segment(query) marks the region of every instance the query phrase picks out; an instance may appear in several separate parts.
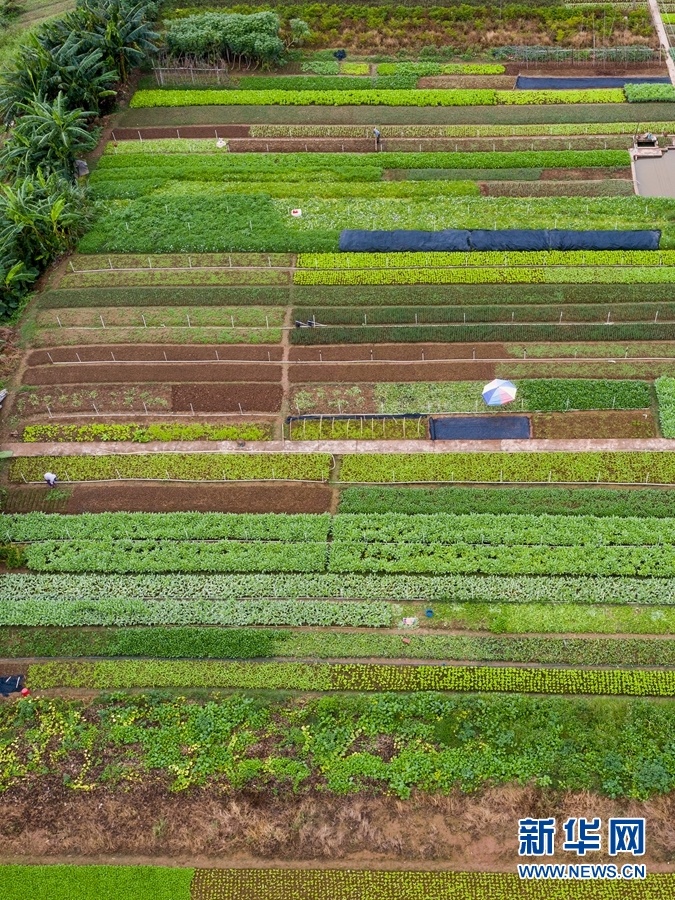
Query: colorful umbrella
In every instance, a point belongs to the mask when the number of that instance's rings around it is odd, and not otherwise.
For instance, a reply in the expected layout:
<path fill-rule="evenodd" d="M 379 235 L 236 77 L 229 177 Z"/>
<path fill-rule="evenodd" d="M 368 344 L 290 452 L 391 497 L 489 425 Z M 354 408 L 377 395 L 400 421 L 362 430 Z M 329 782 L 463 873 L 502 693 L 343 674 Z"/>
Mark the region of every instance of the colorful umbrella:
<path fill-rule="evenodd" d="M 515 399 L 517 392 L 517 388 L 512 382 L 500 379 L 495 379 L 483 388 L 482 395 L 485 402 L 488 406 L 499 406 L 507 404 L 511 402 Z"/>

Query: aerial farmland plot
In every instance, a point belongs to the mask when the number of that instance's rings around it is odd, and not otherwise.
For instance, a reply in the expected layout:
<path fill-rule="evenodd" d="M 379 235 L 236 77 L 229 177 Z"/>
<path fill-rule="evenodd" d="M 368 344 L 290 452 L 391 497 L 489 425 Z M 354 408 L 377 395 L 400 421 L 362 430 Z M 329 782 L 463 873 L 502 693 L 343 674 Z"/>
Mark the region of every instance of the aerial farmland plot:
<path fill-rule="evenodd" d="M 565 900 L 671 900 L 675 890 L 675 199 L 664 173 L 655 192 L 641 193 L 641 161 L 667 169 L 675 132 L 675 95 L 660 32 L 673 13 L 639 4 L 421 5 L 202 5 L 195 9 L 91 0 L 41 27 L 0 81 L 0 111 L 9 126 L 0 153 L 0 281 L 3 315 L 0 504 L 0 896 L 5 900 Z M 47 88 L 31 94 L 39 71 Z"/>

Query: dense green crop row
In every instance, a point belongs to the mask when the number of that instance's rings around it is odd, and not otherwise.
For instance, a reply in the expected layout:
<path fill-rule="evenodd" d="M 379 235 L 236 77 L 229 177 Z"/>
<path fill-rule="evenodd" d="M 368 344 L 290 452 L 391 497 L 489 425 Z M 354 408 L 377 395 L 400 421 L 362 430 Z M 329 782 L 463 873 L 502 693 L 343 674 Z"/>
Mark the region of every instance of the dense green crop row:
<path fill-rule="evenodd" d="M 624 88 L 625 95 L 627 100 L 632 103 L 649 102 L 670 102 L 675 101 L 675 88 L 670 84 L 626 84 Z"/>
<path fill-rule="evenodd" d="M 187 868 L 127 865 L 107 866 L 84 864 L 52 864 L 48 865 L 0 865 L 0 894 L 4 900 L 82 900 L 90 898 L 125 900 L 192 900 L 191 885 L 195 870 Z M 204 870 L 201 871 L 200 884 L 204 882 Z"/>
<path fill-rule="evenodd" d="M 658 409 L 659 421 L 662 435 L 667 438 L 671 438 L 675 437 L 675 378 L 667 376 L 662 376 L 656 380 L 655 385 L 658 404 Z"/>
<path fill-rule="evenodd" d="M 653 546 L 675 544 L 675 519 L 668 517 L 644 517 L 577 515 L 552 515 L 475 513 L 457 514 L 444 512 L 409 514 L 397 512 L 340 513 L 331 520 L 329 514 L 143 513 L 116 512 L 95 514 L 63 515 L 37 512 L 0 516 L 0 531 L 5 540 L 23 543 L 84 541 L 88 545 L 96 542 L 137 541 L 136 547 L 150 549 L 152 541 L 171 542 L 251 542 L 271 546 L 278 544 L 342 542 L 357 543 L 399 543 L 524 545 L 561 547 L 570 546 Z"/>
<path fill-rule="evenodd" d="M 675 641 L 653 638 L 606 638 L 474 637 L 410 634 L 405 643 L 398 634 L 358 633 L 324 631 L 295 631 L 287 629 L 175 627 L 81 629 L 27 628 L 4 628 L 0 634 L 0 653 L 3 658 L 102 657 L 249 659 L 272 657 L 303 659 L 390 658 L 489 661 L 597 666 L 675 666 Z"/>
<path fill-rule="evenodd" d="M 271 425 L 251 423 L 218 425 L 210 424 L 154 423 L 149 425 L 108 423 L 91 423 L 84 425 L 55 425 L 45 424 L 29 425 L 24 428 L 22 439 L 26 442 L 77 442 L 100 441 L 127 441 L 136 442 L 209 440 L 220 441 L 271 441 L 272 431 Z"/>
<path fill-rule="evenodd" d="M 440 343 L 507 342 L 517 341 L 530 342 L 567 342 L 634 341 L 675 340 L 675 323 L 610 323 L 604 322 L 571 324 L 565 323 L 541 323 L 523 324 L 514 320 L 506 323 L 402 326 L 354 326 L 350 327 L 328 326 L 322 328 L 298 329 L 290 333 L 291 344 L 299 345 L 385 343 L 417 343 L 436 342 Z M 593 278 L 597 270 L 580 270 Z M 673 269 L 673 281 L 675 284 L 675 269 Z"/>
<path fill-rule="evenodd" d="M 411 124 L 379 125 L 383 138 L 432 138 L 453 137 L 460 138 L 613 135 L 633 135 L 637 126 L 633 122 L 586 122 L 582 123 L 554 124 L 547 123 L 535 124 L 455 124 L 447 125 Z M 368 125 L 272 124 L 256 124 L 249 127 L 249 135 L 254 138 L 282 138 L 335 137 L 372 138 L 372 130 Z M 213 139 L 165 139 L 166 152 L 212 152 L 216 150 Z M 660 122 L 640 123 L 640 128 L 658 134 L 675 132 L 675 122 Z M 133 141 L 120 141 L 116 152 L 133 152 Z M 108 145 L 105 152 L 113 152 Z"/>
<path fill-rule="evenodd" d="M 525 379 L 518 382 L 518 395 L 512 409 L 544 412 L 599 409 L 642 409 L 650 406 L 651 394 L 648 382 L 621 380 L 561 379 Z M 483 382 L 454 381 L 450 382 L 382 382 L 373 384 L 373 394 L 377 409 L 384 414 L 414 413 L 489 412 L 500 414 L 499 408 L 489 408 L 484 405 L 481 393 Z"/>
<path fill-rule="evenodd" d="M 460 324 L 509 323 L 535 323 L 544 322 L 561 324 L 561 312 L 566 323 L 607 323 L 608 314 L 612 323 L 637 322 L 653 324 L 655 319 L 665 321 L 675 321 L 675 303 L 657 304 L 653 303 L 612 305 L 590 304 L 570 305 L 563 309 L 558 305 L 502 305 L 488 306 L 472 305 L 460 307 L 456 306 L 396 306 L 294 307 L 293 319 L 307 321 L 311 319 L 324 325 L 374 326 L 379 325 L 418 325 L 454 323 Z"/>
<path fill-rule="evenodd" d="M 153 151 L 153 142 L 126 142 L 125 152 L 108 152 L 101 159 L 92 182 L 115 177 L 169 178 L 173 180 L 218 181 L 222 179 L 252 181 L 299 181 L 311 185 L 313 173 L 324 173 L 322 180 L 372 181 L 380 179 L 384 170 L 483 169 L 625 167 L 631 163 L 628 150 L 537 150 L 466 152 L 431 151 L 423 152 L 332 153 L 324 152 L 300 153 L 231 153 L 195 154 L 190 152 L 160 153 Z"/>
<path fill-rule="evenodd" d="M 303 480 L 326 481 L 329 474 L 330 456 L 323 454 L 225 454 L 171 454 L 88 457 L 75 456 L 15 458 L 10 466 L 10 481 L 41 481 L 45 471 L 55 470 L 61 481 L 80 481 L 126 479 L 162 480 L 169 479 L 202 481 L 215 480 Z"/>
<path fill-rule="evenodd" d="M 385 456 L 374 454 L 347 454 L 342 459 L 339 476 L 342 482 L 382 483 L 391 482 L 413 483 L 418 482 L 579 482 L 675 484 L 675 460 L 669 452 L 651 452 L 635 453 L 619 452 L 549 453 L 486 453 L 393 454 Z"/>
<path fill-rule="evenodd" d="M 675 574 L 675 549 L 648 547 L 622 547 L 618 548 L 527 546 L 487 546 L 464 544 L 400 543 L 396 544 L 374 543 L 364 547 L 357 543 L 332 543 L 328 570 L 334 573 L 387 573 L 519 575 L 543 575 L 666 576 Z M 38 570 L 42 567 L 34 564 L 29 553 L 29 565 Z M 90 571 L 95 567 L 91 566 L 75 571 Z M 53 571 L 60 570 L 55 563 Z M 43 570 L 51 570 L 46 565 Z"/>
<path fill-rule="evenodd" d="M 292 302 L 305 308 L 323 307 L 376 306 L 401 308 L 417 306 L 447 306 L 451 307 L 481 305 L 508 307 L 522 305 L 566 305 L 571 304 L 598 305 L 598 288 L 591 284 L 538 284 L 515 286 L 493 284 L 489 285 L 383 285 L 379 286 L 367 285 L 360 286 L 358 292 L 347 286 L 309 286 L 293 285 L 290 290 Z M 639 285 L 603 285 L 602 298 L 609 311 L 616 303 L 645 304 L 645 289 Z M 649 304 L 672 302 L 672 288 L 667 285 L 655 285 L 649 288 Z"/>
<path fill-rule="evenodd" d="M 347 488 L 341 491 L 339 513 L 390 513 L 421 514 L 440 513 L 465 514 L 470 513 L 580 515 L 630 517 L 671 517 L 675 508 L 675 491 L 646 489 L 636 490 L 577 488 L 466 488 L 454 486 L 449 488 L 441 487 L 432 489 L 387 487 L 367 488 Z"/>
<path fill-rule="evenodd" d="M 312 254 L 300 253 L 296 267 L 314 269 L 369 269 L 411 268 L 489 267 L 604 266 L 675 266 L 675 250 L 637 251 L 526 251 L 418 252 L 364 253 Z"/>
<path fill-rule="evenodd" d="M 561 880 L 523 881 L 514 874 L 501 873 L 434 871 L 356 871 L 309 869 L 220 869 L 214 870 L 196 869 L 192 888 L 194 900 L 285 900 L 313 900 L 317 898 L 338 897 L 342 900 L 451 900 L 569 900 L 669 900 L 675 891 L 675 876 L 668 874 L 649 874 L 646 880 L 630 881 L 595 880 L 581 883 Z"/>
<path fill-rule="evenodd" d="M 52 541 L 47 540 L 29 545 L 26 551 L 27 566 L 35 571 L 50 572 L 93 572 L 110 573 L 175 572 L 179 573 L 202 572 L 323 572 L 326 564 L 326 544 L 322 542 L 248 541 L 179 541 L 110 539 L 105 538 L 97 540 Z"/>
<path fill-rule="evenodd" d="M 454 575 L 443 576 L 294 574 L 198 575 L 146 575 L 0 574 L 0 621 L 4 624 L 78 624 L 58 618 L 63 604 L 70 603 L 70 610 L 79 609 L 91 624 L 106 624 L 111 620 L 95 616 L 112 614 L 118 610 L 144 616 L 144 601 L 177 603 L 186 608 L 176 623 L 185 624 L 198 623 L 229 624 L 219 619 L 216 607 L 219 601 L 314 598 L 334 598 L 370 601 L 409 601 L 493 603 L 519 603 L 640 604 L 646 606 L 675 606 L 675 584 L 671 578 L 563 577 L 513 576 L 501 577 Z M 118 624 L 171 624 L 169 619 L 122 619 Z M 194 615 L 204 615 L 213 603 L 213 619 L 190 618 L 190 605 L 206 603 Z M 244 619 L 233 624 L 250 624 Z M 24 616 L 36 616 L 26 622 Z"/>
<path fill-rule="evenodd" d="M 413 75 L 417 77 L 448 75 L 498 75 L 506 73 L 506 68 L 501 64 L 491 64 L 479 63 L 475 64 L 465 63 L 406 62 L 399 62 L 395 63 L 378 63 L 377 72 L 380 76 L 403 75 Z"/>
<path fill-rule="evenodd" d="M 128 590 L 125 597 L 118 585 L 112 598 L 100 593 L 81 592 L 77 597 L 40 597 L 29 599 L 0 599 L 0 624 L 31 627 L 42 626 L 70 627 L 83 625 L 92 626 L 188 626 L 192 625 L 227 626 L 343 626 L 377 628 L 393 626 L 401 608 L 384 601 L 283 600 L 279 599 L 249 600 L 219 600 L 182 594 L 177 598 L 143 599 L 141 591 Z M 111 576 L 78 576 L 68 575 L 55 578 L 98 578 L 111 583 Z M 234 576 L 240 584 L 244 581 L 244 576 Z M 117 582 L 121 578 L 131 578 L 135 576 L 117 576 Z M 246 594 L 246 588 L 242 586 L 239 593 Z"/>
<path fill-rule="evenodd" d="M 387 544 L 412 543 L 436 545 L 453 544 L 489 544 L 506 547 L 516 545 L 561 547 L 572 546 L 581 547 L 640 546 L 667 545 L 675 542 L 675 518 L 637 518 L 585 515 L 570 516 L 476 513 L 459 515 L 442 512 L 427 514 L 409 514 L 386 512 L 381 514 L 371 513 L 353 514 L 341 513 L 332 520 L 331 541 L 358 544 L 383 543 Z"/>
<path fill-rule="evenodd" d="M 475 285 L 498 284 L 642 284 L 675 283 L 675 267 L 566 267 L 544 268 L 511 267 L 497 268 L 463 268 L 448 269 L 326 270 L 295 270 L 292 281 L 298 285 L 409 285 L 424 284 L 451 285 L 468 284 Z"/>
<path fill-rule="evenodd" d="M 282 541 L 326 541 L 330 526 L 330 516 L 321 514 L 223 513 L 179 512 L 172 513 L 112 512 L 63 516 L 32 511 L 32 513 L 0 516 L 0 536 L 7 540 L 23 542 L 68 539 L 107 539 L 113 541 L 118 539 L 209 540 L 220 539 Z"/>
<path fill-rule="evenodd" d="M 37 663 L 28 666 L 27 685 L 34 689 L 68 688 L 110 689 L 180 687 L 282 689 L 308 691 L 406 691 L 499 692 L 652 696 L 675 696 L 675 671 L 659 670 L 609 670 L 526 668 L 426 665 L 398 666 L 383 664 L 229 663 L 207 661 L 117 660 L 112 662 Z"/>
<path fill-rule="evenodd" d="M 293 91 L 271 90 L 140 90 L 135 93 L 130 103 L 132 109 L 163 107 L 183 107 L 211 105 L 322 106 L 342 106 L 365 105 L 405 107 L 442 106 L 446 107 L 469 106 L 565 104 L 590 103 L 624 103 L 626 98 L 621 89 L 558 90 L 534 90 L 504 91 L 481 89 L 429 90 L 425 89 L 401 90 L 303 90 Z M 670 99 L 670 97 L 657 97 L 649 99 Z"/>
<path fill-rule="evenodd" d="M 247 305 L 285 306 L 289 301 L 289 287 L 230 287 L 115 287 L 99 287 L 96 291 L 85 289 L 63 289 L 46 291 L 35 297 L 36 305 L 41 309 L 95 307 L 191 306 Z"/>
<path fill-rule="evenodd" d="M 432 481 L 470 482 L 590 482 L 675 484 L 675 462 L 667 452 L 619 452 L 543 453 L 482 453 L 417 455 L 393 454 L 384 457 L 372 454 L 344 455 L 340 471 L 340 480 L 344 482 L 409 482 Z M 101 457 L 57 457 L 38 457 L 16 458 L 11 461 L 10 481 L 41 481 L 45 471 L 55 468 L 62 481 L 109 480 L 118 478 L 208 480 L 267 480 L 327 480 L 331 456 L 324 454 L 295 454 L 217 455 L 195 454 L 105 456 Z"/>

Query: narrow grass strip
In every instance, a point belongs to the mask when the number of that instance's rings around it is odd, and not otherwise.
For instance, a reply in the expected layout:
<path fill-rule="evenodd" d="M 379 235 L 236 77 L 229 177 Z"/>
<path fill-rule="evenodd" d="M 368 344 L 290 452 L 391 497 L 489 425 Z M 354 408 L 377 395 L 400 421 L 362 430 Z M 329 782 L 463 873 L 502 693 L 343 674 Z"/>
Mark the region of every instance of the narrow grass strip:
<path fill-rule="evenodd" d="M 193 897 L 190 888 L 194 873 L 194 869 L 153 866 L 48 865 L 2 865 L 0 869 L 0 896 L 5 900 L 106 900 L 189 900 Z"/>

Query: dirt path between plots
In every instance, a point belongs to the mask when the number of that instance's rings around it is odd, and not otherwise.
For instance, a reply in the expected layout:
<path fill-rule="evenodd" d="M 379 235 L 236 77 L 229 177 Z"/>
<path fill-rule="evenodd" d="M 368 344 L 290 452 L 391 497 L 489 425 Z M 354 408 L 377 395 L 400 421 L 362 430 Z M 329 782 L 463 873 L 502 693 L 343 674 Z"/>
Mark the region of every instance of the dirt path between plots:
<path fill-rule="evenodd" d="M 55 776 L 12 788 L 0 797 L 0 832 L 3 862 L 125 862 L 199 866 L 293 866 L 303 863 L 361 868 L 418 866 L 433 869 L 513 871 L 517 860 L 517 819 L 528 817 L 582 817 L 647 817 L 649 833 L 646 855 L 641 858 L 650 871 L 671 871 L 675 847 L 675 799 L 672 795 L 645 802 L 614 801 L 590 793 L 560 794 L 531 787 L 503 786 L 468 795 L 456 792 L 447 798 L 417 794 L 405 801 L 392 797 L 311 795 L 298 797 L 213 788 L 170 793 L 159 779 L 116 791 L 99 788 L 87 793 L 70 790 Z"/>

